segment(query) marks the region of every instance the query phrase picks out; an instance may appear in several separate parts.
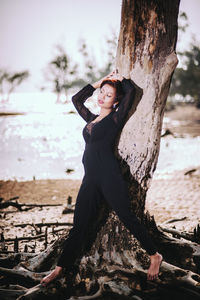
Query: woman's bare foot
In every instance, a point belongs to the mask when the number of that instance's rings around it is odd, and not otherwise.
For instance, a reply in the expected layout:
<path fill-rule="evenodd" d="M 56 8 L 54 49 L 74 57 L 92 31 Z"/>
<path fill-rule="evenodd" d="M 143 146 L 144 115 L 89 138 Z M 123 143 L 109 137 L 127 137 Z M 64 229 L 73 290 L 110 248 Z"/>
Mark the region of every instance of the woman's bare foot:
<path fill-rule="evenodd" d="M 162 255 L 157 252 L 156 253 L 156 254 L 150 256 L 151 263 L 149 268 L 148 271 L 147 276 L 148 280 L 152 280 L 157 278 L 159 273 L 159 269 L 163 258 Z"/>
<path fill-rule="evenodd" d="M 45 286 L 51 282 L 59 276 L 61 275 L 62 271 L 62 267 L 58 266 L 56 266 L 56 267 L 50 274 L 45 277 L 41 279 L 40 283 Z"/>

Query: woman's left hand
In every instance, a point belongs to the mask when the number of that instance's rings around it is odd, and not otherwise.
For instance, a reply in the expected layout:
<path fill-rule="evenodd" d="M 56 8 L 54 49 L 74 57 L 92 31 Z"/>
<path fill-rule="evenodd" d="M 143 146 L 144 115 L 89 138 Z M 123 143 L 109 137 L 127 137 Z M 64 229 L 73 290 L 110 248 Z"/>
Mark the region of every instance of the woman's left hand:
<path fill-rule="evenodd" d="M 107 75 L 98 81 L 92 84 L 94 88 L 99 88 L 101 84 L 104 80 L 108 80 L 111 79 L 112 81 L 112 79 L 116 80 L 120 80 L 120 81 L 124 78 L 116 71 L 118 70 L 115 70 L 111 72 Z"/>
<path fill-rule="evenodd" d="M 110 79 L 113 79 L 122 81 L 123 80 L 123 76 L 119 73 L 118 74 L 118 70 L 114 70 L 114 71 L 110 73 Z"/>

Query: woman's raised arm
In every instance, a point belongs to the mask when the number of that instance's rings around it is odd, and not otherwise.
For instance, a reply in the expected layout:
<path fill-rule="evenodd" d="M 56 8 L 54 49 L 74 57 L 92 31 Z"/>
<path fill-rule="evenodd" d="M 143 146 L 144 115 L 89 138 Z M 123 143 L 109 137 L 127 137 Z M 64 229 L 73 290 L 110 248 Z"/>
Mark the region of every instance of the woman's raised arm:
<path fill-rule="evenodd" d="M 81 117 L 87 122 L 89 122 L 91 118 L 95 116 L 84 104 L 84 103 L 93 93 L 95 89 L 92 85 L 89 84 L 84 87 L 77 93 L 72 97 L 72 101 L 76 109 Z"/>
<path fill-rule="evenodd" d="M 77 93 L 72 97 L 72 101 L 76 109 L 81 117 L 87 122 L 89 122 L 91 119 L 92 118 L 96 116 L 96 115 L 91 112 L 84 104 L 85 101 L 94 93 L 95 89 L 99 88 L 102 81 L 110 78 L 114 72 L 112 72 L 110 73 L 98 81 L 92 84 L 89 84 L 84 87 Z"/>
<path fill-rule="evenodd" d="M 124 123 L 126 117 L 134 101 L 135 96 L 136 92 L 136 88 L 133 82 L 129 79 L 123 78 L 123 80 L 121 81 L 123 89 L 125 94 L 123 98 L 121 100 L 117 110 L 116 110 L 112 116 L 112 117 L 114 121 L 117 126 L 122 127 Z"/>

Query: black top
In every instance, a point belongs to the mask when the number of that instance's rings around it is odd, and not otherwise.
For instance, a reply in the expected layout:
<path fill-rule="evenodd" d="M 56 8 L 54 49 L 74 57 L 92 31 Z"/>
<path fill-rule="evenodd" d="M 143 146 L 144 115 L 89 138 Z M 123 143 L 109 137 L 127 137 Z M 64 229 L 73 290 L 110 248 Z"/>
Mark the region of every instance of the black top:
<path fill-rule="evenodd" d="M 84 87 L 76 94 L 72 97 L 72 101 L 75 107 L 79 114 L 87 123 L 83 130 L 83 136 L 85 140 L 86 144 L 90 142 L 90 137 L 92 133 L 92 128 L 98 123 L 100 123 L 105 119 L 109 118 L 112 122 L 115 128 L 115 131 L 118 131 L 123 127 L 126 116 L 133 103 L 134 98 L 136 89 L 133 83 L 130 79 L 125 79 L 125 77 L 122 81 L 122 86 L 125 94 L 123 98 L 121 100 L 117 109 L 112 111 L 105 117 L 99 121 L 94 123 L 90 123 L 97 118 L 98 114 L 95 114 L 90 111 L 84 104 L 85 101 L 94 93 L 95 89 L 91 84 L 89 84 Z"/>

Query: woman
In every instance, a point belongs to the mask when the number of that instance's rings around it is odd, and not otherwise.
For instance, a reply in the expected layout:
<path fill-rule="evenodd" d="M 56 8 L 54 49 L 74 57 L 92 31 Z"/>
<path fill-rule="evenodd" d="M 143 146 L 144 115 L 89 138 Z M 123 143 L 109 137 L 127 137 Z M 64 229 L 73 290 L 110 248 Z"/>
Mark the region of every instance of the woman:
<path fill-rule="evenodd" d="M 40 281 L 44 286 L 62 274 L 62 269 L 71 266 L 74 262 L 77 256 L 77 252 L 80 248 L 87 232 L 89 222 L 98 210 L 98 203 L 104 199 L 116 213 L 119 218 L 135 237 L 140 241 L 141 245 L 147 252 L 150 256 L 150 266 L 147 275 L 149 281 L 157 278 L 162 260 L 162 255 L 158 253 L 156 248 L 149 236 L 145 228 L 131 211 L 129 206 L 130 202 L 127 185 L 122 176 L 118 162 L 113 153 L 115 139 L 124 124 L 125 119 L 134 99 L 136 89 L 131 80 L 126 79 L 115 71 L 91 85 L 89 84 L 72 97 L 72 101 L 79 114 L 87 123 L 83 129 L 83 135 L 85 142 L 85 150 L 83 154 L 82 161 L 85 173 L 77 196 L 74 214 L 74 223 L 65 242 L 64 247 L 55 269 L 47 276 Z M 90 97 L 97 88 L 101 88 L 98 97 L 98 104 L 100 107 L 100 114 L 94 114 L 83 104 L 89 96 Z"/>

